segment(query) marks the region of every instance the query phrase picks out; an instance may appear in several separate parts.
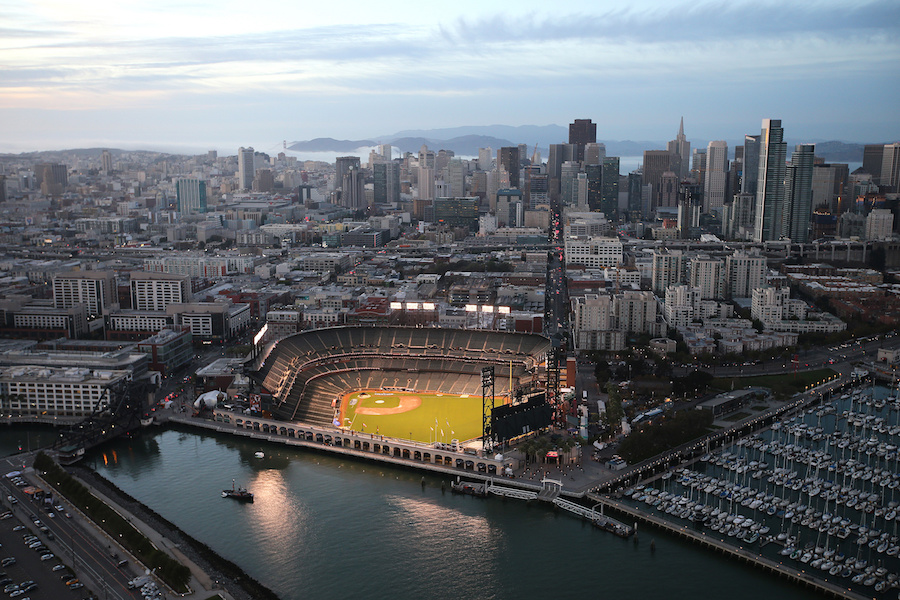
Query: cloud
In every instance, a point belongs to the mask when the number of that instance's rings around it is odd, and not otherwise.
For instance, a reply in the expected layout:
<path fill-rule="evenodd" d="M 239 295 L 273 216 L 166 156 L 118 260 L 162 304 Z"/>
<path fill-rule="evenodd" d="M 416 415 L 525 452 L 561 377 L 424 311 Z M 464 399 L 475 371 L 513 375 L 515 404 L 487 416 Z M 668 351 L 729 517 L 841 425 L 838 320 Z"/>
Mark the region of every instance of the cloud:
<path fill-rule="evenodd" d="M 568 14 L 528 14 L 514 17 L 504 13 L 478 17 L 459 16 L 452 24 L 439 28 L 443 37 L 452 44 L 515 43 L 533 44 L 554 41 L 638 42 L 695 42 L 713 40 L 765 39 L 797 34 L 867 31 L 890 31 L 895 35 L 900 29 L 900 4 L 892 0 L 878 0 L 855 5 L 842 3 L 829 5 L 806 3 L 792 5 L 783 3 L 747 3 L 721 2 L 697 4 L 672 4 L 656 9 L 614 9 L 601 12 L 583 12 Z"/>

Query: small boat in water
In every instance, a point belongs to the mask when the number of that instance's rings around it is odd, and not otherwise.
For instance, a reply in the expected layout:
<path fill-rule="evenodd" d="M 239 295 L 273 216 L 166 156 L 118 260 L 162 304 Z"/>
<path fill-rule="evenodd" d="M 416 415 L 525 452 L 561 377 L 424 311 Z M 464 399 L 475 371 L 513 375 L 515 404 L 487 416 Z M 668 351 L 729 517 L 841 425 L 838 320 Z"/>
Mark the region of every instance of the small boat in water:
<path fill-rule="evenodd" d="M 245 502 L 253 502 L 253 494 L 246 489 L 235 485 L 235 481 L 233 478 L 232 483 L 232 489 L 227 489 L 222 491 L 222 498 L 231 498 Z"/>
<path fill-rule="evenodd" d="M 255 458 L 260 459 L 264 458 L 265 456 L 264 452 L 260 451 L 258 451 L 254 454 Z"/>

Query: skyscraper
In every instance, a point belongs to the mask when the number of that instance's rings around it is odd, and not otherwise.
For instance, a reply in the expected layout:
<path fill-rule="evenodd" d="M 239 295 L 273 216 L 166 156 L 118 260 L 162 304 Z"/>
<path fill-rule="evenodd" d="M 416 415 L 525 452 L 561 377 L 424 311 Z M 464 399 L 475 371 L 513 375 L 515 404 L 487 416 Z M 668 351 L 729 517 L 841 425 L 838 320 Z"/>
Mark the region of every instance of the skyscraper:
<path fill-rule="evenodd" d="M 893 143 L 884 146 L 879 185 L 887 189 L 881 191 L 886 191 L 892 193 L 900 191 L 900 143 Z"/>
<path fill-rule="evenodd" d="M 198 179 L 190 178 L 176 179 L 176 188 L 177 210 L 182 213 L 201 213 L 206 212 L 207 206 L 207 196 L 206 183 Z"/>
<path fill-rule="evenodd" d="M 335 163 L 335 170 L 334 189 L 341 188 L 344 180 L 344 177 L 351 168 L 359 169 L 361 164 L 360 158 L 356 156 L 345 156 L 343 157 L 337 157 Z"/>
<path fill-rule="evenodd" d="M 620 164 L 619 157 L 607 157 L 602 159 L 602 181 L 601 202 L 600 209 L 610 221 L 616 220 L 618 212 L 619 172 Z"/>
<path fill-rule="evenodd" d="M 509 174 L 509 186 L 515 188 L 519 188 L 519 171 L 520 167 L 519 160 L 519 147 L 503 147 L 498 150 L 497 164 L 498 168 L 503 167 Z"/>
<path fill-rule="evenodd" d="M 740 192 L 755 195 L 757 191 L 758 171 L 760 151 L 760 135 L 745 135 L 744 142 L 743 163 L 742 167 Z"/>
<path fill-rule="evenodd" d="M 549 193 L 553 195 L 558 194 L 560 189 L 560 179 L 561 167 L 564 162 L 574 160 L 574 146 L 570 144 L 550 144 L 547 166 L 547 173 L 549 184 Z"/>
<path fill-rule="evenodd" d="M 341 206 L 357 210 L 364 209 L 368 206 L 364 187 L 365 179 L 358 164 L 349 167 L 343 176 L 341 188 Z"/>
<path fill-rule="evenodd" d="M 763 119 L 760 137 L 760 149 L 757 182 L 757 196 L 755 214 L 756 224 L 754 230 L 754 241 L 759 242 L 777 240 L 782 234 L 785 207 L 786 145 L 783 140 L 783 130 L 780 119 Z"/>
<path fill-rule="evenodd" d="M 398 202 L 400 198 L 400 165 L 395 161 L 376 163 L 373 168 L 374 174 L 374 202 L 377 204 L 386 204 Z"/>
<path fill-rule="evenodd" d="M 590 165 L 597 165 L 602 164 L 602 159 L 606 157 L 606 148 L 604 143 L 589 143 L 585 145 L 583 163 L 585 166 Z"/>
<path fill-rule="evenodd" d="M 577 119 L 569 125 L 569 136 L 568 143 L 575 146 L 575 153 L 574 160 L 581 162 L 585 159 L 585 145 L 589 143 L 596 143 L 596 125 L 589 119 Z"/>
<path fill-rule="evenodd" d="M 703 195 L 703 213 L 709 213 L 715 211 L 720 211 L 724 204 L 726 187 L 728 145 L 726 141 L 710 141 L 707 148 L 706 173 Z"/>
<path fill-rule="evenodd" d="M 677 156 L 678 160 L 672 163 L 672 167 L 678 167 L 672 169 L 678 175 L 679 179 L 686 179 L 689 173 L 691 152 L 691 145 L 684 135 L 683 120 L 682 116 L 680 123 L 679 129 L 675 139 L 668 142 L 667 147 L 667 151 Z"/>
<path fill-rule="evenodd" d="M 884 144 L 869 144 L 864 146 L 864 152 L 862 168 L 871 175 L 875 184 L 880 184 L 881 173 L 884 151 Z"/>
<path fill-rule="evenodd" d="M 478 159 L 478 169 L 485 171 L 490 171 L 492 167 L 493 163 L 493 151 L 491 147 L 485 148 L 479 148 Z"/>
<path fill-rule="evenodd" d="M 815 146 L 811 144 L 799 144 L 792 155 L 791 162 L 787 167 L 787 209 L 785 216 L 785 225 L 783 233 L 795 242 L 806 243 L 809 237 L 812 197 L 812 183 Z"/>
<path fill-rule="evenodd" d="M 602 187 L 603 175 L 603 166 L 599 164 L 588 164 L 583 167 L 588 180 L 588 206 L 591 211 L 597 211 L 601 210 Z"/>
<path fill-rule="evenodd" d="M 450 196 L 456 196 L 461 197 L 466 196 L 465 183 L 467 171 L 467 166 L 466 162 L 458 158 L 454 158 L 449 161 L 447 168 L 447 180 L 450 186 Z"/>
<path fill-rule="evenodd" d="M 660 204 L 659 202 L 661 191 L 660 181 L 663 174 L 668 171 L 673 171 L 674 154 L 666 150 L 650 150 L 643 153 L 643 185 L 652 185 L 651 194 L 651 202 L 650 211 L 653 213 Z M 675 206 L 674 202 L 670 205 Z"/>
<path fill-rule="evenodd" d="M 242 190 L 251 190 L 255 172 L 254 163 L 254 149 L 251 147 L 246 148 L 240 147 L 238 154 L 238 168 L 239 188 Z"/>
<path fill-rule="evenodd" d="M 113 170 L 113 163 L 111 153 L 107 150 L 103 150 L 101 154 L 101 170 L 104 175 L 109 175 Z"/>

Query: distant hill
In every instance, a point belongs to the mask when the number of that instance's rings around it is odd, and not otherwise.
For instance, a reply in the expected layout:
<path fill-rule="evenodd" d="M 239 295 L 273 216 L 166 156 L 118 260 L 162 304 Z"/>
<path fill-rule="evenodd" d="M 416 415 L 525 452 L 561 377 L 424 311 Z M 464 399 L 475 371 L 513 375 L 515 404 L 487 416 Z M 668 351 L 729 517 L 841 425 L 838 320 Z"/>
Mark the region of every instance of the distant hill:
<path fill-rule="evenodd" d="M 815 155 L 830 162 L 849 163 L 861 163 L 863 160 L 864 148 L 864 144 L 848 143 L 837 141 L 820 142 L 815 144 Z"/>
<path fill-rule="evenodd" d="M 303 152 L 351 152 L 362 147 L 370 147 L 378 144 L 371 140 L 338 140 L 331 138 L 316 138 L 311 140 L 294 142 L 287 148 L 291 150 Z"/>

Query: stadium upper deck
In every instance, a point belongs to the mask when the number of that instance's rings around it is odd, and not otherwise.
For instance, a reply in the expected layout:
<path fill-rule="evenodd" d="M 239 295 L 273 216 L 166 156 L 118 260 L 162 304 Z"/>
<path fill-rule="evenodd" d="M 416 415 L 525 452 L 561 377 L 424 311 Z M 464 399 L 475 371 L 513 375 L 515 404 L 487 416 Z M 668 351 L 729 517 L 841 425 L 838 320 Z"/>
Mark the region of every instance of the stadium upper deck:
<path fill-rule="evenodd" d="M 496 395 L 508 394 L 511 379 L 513 387 L 529 385 L 551 342 L 541 335 L 474 330 L 386 327 L 338 327 L 303 332 L 281 340 L 271 351 L 256 374 L 263 387 L 274 395 L 277 418 L 326 425 L 334 419 L 334 401 L 343 393 L 357 389 L 402 389 L 459 394 L 481 394 L 481 368 L 490 365 L 497 366 Z"/>

